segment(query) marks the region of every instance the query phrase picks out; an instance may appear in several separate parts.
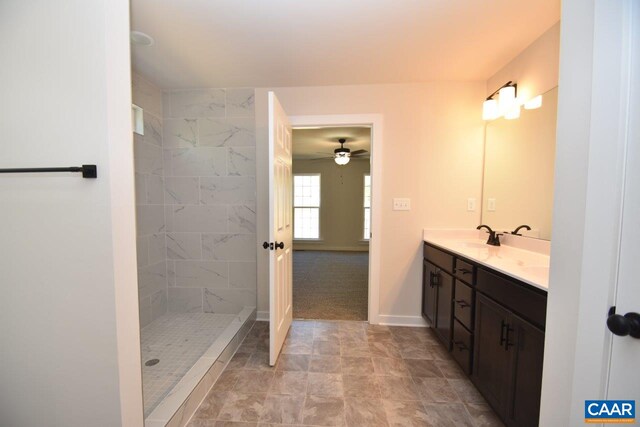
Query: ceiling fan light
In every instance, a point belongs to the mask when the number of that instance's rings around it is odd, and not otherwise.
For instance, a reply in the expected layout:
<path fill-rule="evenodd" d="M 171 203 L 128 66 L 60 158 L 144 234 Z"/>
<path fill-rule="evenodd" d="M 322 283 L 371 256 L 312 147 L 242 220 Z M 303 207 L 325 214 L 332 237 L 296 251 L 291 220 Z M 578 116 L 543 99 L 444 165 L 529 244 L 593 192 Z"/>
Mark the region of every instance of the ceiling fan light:
<path fill-rule="evenodd" d="M 350 156 L 349 153 L 336 153 L 334 160 L 336 164 L 340 165 L 344 165 L 348 164 L 350 160 Z"/>

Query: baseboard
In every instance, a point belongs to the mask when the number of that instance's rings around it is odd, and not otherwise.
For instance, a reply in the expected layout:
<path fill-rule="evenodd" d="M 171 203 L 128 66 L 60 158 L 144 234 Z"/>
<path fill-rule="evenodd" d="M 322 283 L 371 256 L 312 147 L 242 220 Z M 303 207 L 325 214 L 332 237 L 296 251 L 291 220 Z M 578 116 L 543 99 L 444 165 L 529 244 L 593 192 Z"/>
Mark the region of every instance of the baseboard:
<path fill-rule="evenodd" d="M 256 320 L 257 321 L 269 321 L 269 311 L 257 311 Z"/>
<path fill-rule="evenodd" d="M 427 327 L 429 326 L 422 316 L 400 316 L 388 315 L 378 314 L 378 322 L 380 325 L 395 326 Z"/>

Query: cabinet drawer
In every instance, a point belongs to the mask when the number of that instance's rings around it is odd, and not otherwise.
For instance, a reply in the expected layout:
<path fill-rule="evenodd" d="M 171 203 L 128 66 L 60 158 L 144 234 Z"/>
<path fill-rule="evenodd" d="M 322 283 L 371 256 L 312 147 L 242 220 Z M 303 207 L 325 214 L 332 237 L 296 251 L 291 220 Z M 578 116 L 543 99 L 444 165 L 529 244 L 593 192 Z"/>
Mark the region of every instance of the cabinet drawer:
<path fill-rule="evenodd" d="M 455 266 L 453 271 L 456 278 L 465 282 L 470 285 L 475 284 L 474 280 L 475 276 L 475 267 L 471 264 L 460 259 L 456 258 L 455 262 Z"/>
<path fill-rule="evenodd" d="M 474 305 L 473 296 L 473 289 L 460 281 L 456 280 L 455 288 L 454 311 L 455 318 L 469 330 L 473 330 L 473 309 Z"/>
<path fill-rule="evenodd" d="M 424 258 L 449 273 L 452 273 L 453 269 L 453 256 L 447 253 L 425 243 L 424 246 Z"/>
<path fill-rule="evenodd" d="M 517 281 L 509 279 L 505 277 L 499 276 L 479 267 L 477 273 L 476 289 L 480 291 L 527 320 L 544 329 L 546 317 L 546 309 L 547 297 L 531 289 Z"/>
<path fill-rule="evenodd" d="M 458 321 L 454 319 L 453 331 L 452 354 L 453 357 L 461 367 L 468 376 L 471 372 L 472 361 L 471 357 L 472 353 L 472 336 Z"/>

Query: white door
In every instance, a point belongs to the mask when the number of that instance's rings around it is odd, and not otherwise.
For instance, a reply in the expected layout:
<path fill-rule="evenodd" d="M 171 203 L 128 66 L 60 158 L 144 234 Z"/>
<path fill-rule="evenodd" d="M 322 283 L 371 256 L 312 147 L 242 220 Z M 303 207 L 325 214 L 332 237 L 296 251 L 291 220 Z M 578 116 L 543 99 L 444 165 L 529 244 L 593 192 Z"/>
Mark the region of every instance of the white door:
<path fill-rule="evenodd" d="M 287 116 L 273 92 L 268 92 L 269 127 L 269 230 L 270 258 L 269 263 L 270 275 L 269 279 L 270 317 L 270 366 L 275 365 L 290 326 L 292 322 L 292 238 L 293 234 L 292 219 L 292 137 L 291 126 Z"/>
<path fill-rule="evenodd" d="M 636 52 L 632 57 L 627 136 L 627 154 L 625 172 L 625 180 L 618 277 L 616 293 L 616 313 L 623 315 L 630 312 L 640 313 L 640 232 L 640 121 L 636 119 L 640 116 L 640 61 L 640 29 L 640 6 L 633 4 L 633 31 L 631 52 Z M 636 400 L 637 410 L 640 403 L 640 370 L 637 365 L 640 360 L 640 340 L 627 336 L 614 336 L 610 361 L 609 380 L 607 394 L 607 399 L 628 400 Z"/>

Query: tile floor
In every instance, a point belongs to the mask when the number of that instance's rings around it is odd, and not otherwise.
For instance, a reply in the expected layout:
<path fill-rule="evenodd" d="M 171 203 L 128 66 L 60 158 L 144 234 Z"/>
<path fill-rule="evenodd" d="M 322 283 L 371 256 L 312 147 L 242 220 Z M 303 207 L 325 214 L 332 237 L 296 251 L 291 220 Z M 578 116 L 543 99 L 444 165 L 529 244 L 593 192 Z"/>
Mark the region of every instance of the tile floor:
<path fill-rule="evenodd" d="M 374 326 L 364 322 L 346 321 L 294 321 L 276 367 L 268 366 L 268 323 L 257 322 L 190 422 L 189 427 L 240 427 L 286 425 L 303 426 L 403 426 L 469 426 L 473 427 L 502 425 L 488 405 L 428 329 L 418 328 Z"/>
<path fill-rule="evenodd" d="M 166 313 L 141 330 L 141 340 L 144 406 L 145 417 L 149 415 L 158 404 L 173 388 L 194 364 L 206 351 L 225 328 L 229 325 L 236 315 L 230 314 L 196 313 Z M 159 363 L 152 366 L 145 366 L 145 362 L 151 359 L 160 359 Z"/>

